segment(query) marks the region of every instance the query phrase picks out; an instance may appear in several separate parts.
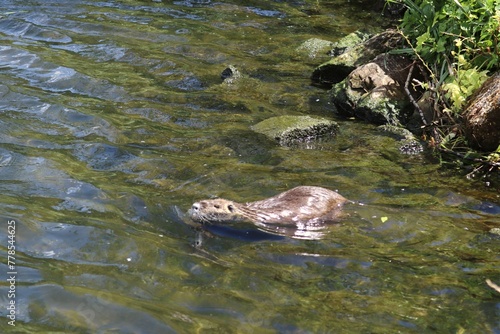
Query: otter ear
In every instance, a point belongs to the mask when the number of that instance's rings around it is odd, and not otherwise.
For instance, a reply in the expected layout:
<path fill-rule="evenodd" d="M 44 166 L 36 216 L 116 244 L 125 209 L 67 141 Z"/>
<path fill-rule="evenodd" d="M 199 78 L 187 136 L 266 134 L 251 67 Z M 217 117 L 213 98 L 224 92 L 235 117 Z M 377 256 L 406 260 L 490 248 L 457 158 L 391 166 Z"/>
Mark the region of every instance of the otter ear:
<path fill-rule="evenodd" d="M 235 209 L 233 205 L 229 204 L 227 207 L 227 208 L 230 212 L 234 212 Z"/>

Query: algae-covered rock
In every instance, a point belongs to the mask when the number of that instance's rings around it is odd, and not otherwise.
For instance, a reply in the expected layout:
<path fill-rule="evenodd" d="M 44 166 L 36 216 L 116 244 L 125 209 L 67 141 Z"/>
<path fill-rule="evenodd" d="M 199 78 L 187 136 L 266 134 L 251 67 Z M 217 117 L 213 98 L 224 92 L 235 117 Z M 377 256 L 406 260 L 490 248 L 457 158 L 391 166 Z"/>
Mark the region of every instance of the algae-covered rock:
<path fill-rule="evenodd" d="M 348 49 L 357 45 L 369 39 L 370 35 L 366 32 L 360 31 L 356 31 L 345 36 L 339 40 L 331 44 L 331 49 L 328 54 L 333 57 L 333 56 L 337 56 L 343 53 Z"/>
<path fill-rule="evenodd" d="M 278 141 L 281 146 L 294 146 L 306 143 L 310 143 L 319 140 L 333 137 L 338 132 L 338 124 L 335 122 L 327 119 L 310 117 L 311 116 L 279 116 L 275 117 L 272 117 L 256 124 L 252 128 L 255 132 L 263 134 L 272 139 Z"/>
<path fill-rule="evenodd" d="M 386 124 L 378 127 L 379 130 L 392 135 L 400 139 L 399 144 L 399 151 L 403 154 L 411 155 L 415 155 L 423 152 L 423 147 L 419 140 L 414 136 L 414 134 L 407 129 L 403 127 Z"/>
<path fill-rule="evenodd" d="M 222 79 L 224 84 L 230 85 L 234 83 L 234 82 L 242 77 L 242 75 L 238 69 L 233 65 L 228 65 L 228 67 L 222 71 L 221 75 L 221 79 Z"/>
<path fill-rule="evenodd" d="M 391 55 L 380 55 L 371 62 L 357 68 L 349 74 L 345 80 L 333 86 L 330 92 L 332 100 L 340 114 L 350 117 L 356 117 L 370 122 L 376 124 L 382 124 L 386 123 L 394 125 L 406 124 L 413 112 L 413 108 L 404 90 L 405 81 L 408 75 L 409 68 L 411 67 L 411 60 L 404 57 Z"/>

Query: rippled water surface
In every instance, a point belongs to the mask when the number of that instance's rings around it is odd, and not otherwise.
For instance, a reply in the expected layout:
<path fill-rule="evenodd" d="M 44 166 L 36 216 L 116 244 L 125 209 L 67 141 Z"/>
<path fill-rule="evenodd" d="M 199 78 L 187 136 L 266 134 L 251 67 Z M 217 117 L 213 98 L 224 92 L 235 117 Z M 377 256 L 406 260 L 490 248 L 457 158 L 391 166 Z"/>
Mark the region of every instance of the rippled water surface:
<path fill-rule="evenodd" d="M 500 333 L 500 296 L 484 283 L 487 278 L 500 284 L 500 237 L 488 231 L 500 225 L 499 187 L 446 172 L 429 156 L 401 156 L 396 142 L 367 124 L 339 119 L 341 131 L 335 139 L 313 149 L 280 147 L 250 131 L 250 126 L 271 116 L 312 114 L 335 119 L 326 92 L 309 84 L 312 68 L 328 58 L 322 53 L 309 57 L 295 50 L 308 38 L 317 37 L 333 41 L 359 28 L 379 28 L 385 23 L 378 13 L 368 11 L 367 1 L 231 1 L 0 1 L 0 243 L 2 282 L 0 286 L 0 331 L 18 333 Z M 298 185 L 317 185 L 340 191 L 345 197 L 365 205 L 348 205 L 346 220 L 318 232 L 317 238 L 302 238 L 293 231 L 270 234 L 250 225 L 212 228 L 198 248 L 194 246 L 200 236 L 184 223 L 181 215 L 198 199 L 219 196 L 245 202 L 264 198 Z M 221 73 L 231 63 L 245 76 L 233 85 L 222 84 Z M 15 324 L 7 306 L 15 301 Z M 8 267 L 8 250 L 16 263 Z M 15 270 L 15 284 L 6 281 Z"/>

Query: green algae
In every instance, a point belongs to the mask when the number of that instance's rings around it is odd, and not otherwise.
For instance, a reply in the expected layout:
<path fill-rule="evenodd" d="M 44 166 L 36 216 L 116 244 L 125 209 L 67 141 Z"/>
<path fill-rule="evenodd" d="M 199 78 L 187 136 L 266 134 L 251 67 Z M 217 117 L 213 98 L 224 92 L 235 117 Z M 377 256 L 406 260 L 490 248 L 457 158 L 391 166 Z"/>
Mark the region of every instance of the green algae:
<path fill-rule="evenodd" d="M 258 133 L 265 135 L 271 139 L 276 140 L 281 146 L 291 146 L 304 143 L 314 144 L 314 141 L 331 138 L 338 132 L 338 124 L 335 122 L 330 120 L 305 116 L 277 116 L 262 121 L 252 127 L 252 129 Z"/>
<path fill-rule="evenodd" d="M 2 132 L 0 209 L 2 221 L 18 220 L 19 315 L 16 330 L 32 333 L 116 331 L 281 333 L 286 332 L 456 332 L 462 330 L 482 332 L 498 328 L 497 297 L 483 282 L 486 277 L 498 282 L 499 250 L 498 236 L 488 232 L 498 226 L 498 193 L 459 177 L 447 175 L 426 156 L 402 156 L 398 150 L 399 140 L 382 134 L 372 125 L 339 119 L 340 131 L 319 150 L 289 149 L 264 140 L 249 127 L 275 116 L 317 114 L 311 118 L 333 118 L 326 93 L 310 85 L 309 79 L 313 66 L 294 60 L 297 45 L 312 37 L 331 40 L 375 21 L 343 1 L 320 8 L 319 14 L 309 15 L 316 2 L 300 4 L 257 2 L 242 6 L 237 3 L 185 5 L 131 1 L 46 4 L 42 6 L 4 9 L 22 23 L 36 20 L 36 26 L 63 31 L 74 41 L 68 44 L 34 40 L 2 30 L 3 48 L 1 128 Z M 201 249 L 192 246 L 196 234 L 184 224 L 176 209 L 185 212 L 196 199 L 221 196 L 243 202 L 261 199 L 304 183 L 335 189 L 357 203 L 345 208 L 350 217 L 338 225 L 327 227 L 323 240 L 267 239 L 252 242 L 240 234 L 207 238 Z M 245 74 L 233 85 L 221 85 L 220 74 L 230 62 Z M 85 85 L 74 81 L 56 81 L 58 66 L 82 73 Z M 0 329 L 6 333 L 11 329 L 1 316 Z M 0 250 L 6 255 L 8 244 L 0 244 Z M 286 16 L 270 16 L 278 10 Z M 3 241 L 8 231 L 0 230 Z"/>

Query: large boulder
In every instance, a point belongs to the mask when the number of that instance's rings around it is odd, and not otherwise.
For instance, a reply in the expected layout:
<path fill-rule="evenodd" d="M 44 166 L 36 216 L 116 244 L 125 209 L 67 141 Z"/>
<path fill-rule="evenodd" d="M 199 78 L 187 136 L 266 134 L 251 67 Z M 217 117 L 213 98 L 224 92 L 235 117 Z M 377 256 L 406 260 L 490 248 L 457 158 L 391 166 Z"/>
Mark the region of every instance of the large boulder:
<path fill-rule="evenodd" d="M 307 148 L 314 148 L 314 142 L 320 140 L 333 137 L 338 132 L 338 124 L 331 120 L 321 118 L 306 116 L 275 116 L 267 119 L 256 124 L 251 129 L 258 133 L 263 134 L 269 138 L 276 141 L 283 146 L 299 146 Z"/>
<path fill-rule="evenodd" d="M 388 123 L 394 125 L 403 124 L 407 123 L 414 110 L 405 92 L 404 87 L 412 61 L 405 57 L 393 55 L 380 55 L 371 62 L 361 66 L 352 71 L 345 80 L 333 86 L 331 90 L 332 101 L 341 115 L 359 118 L 375 124 L 383 124 Z"/>
<path fill-rule="evenodd" d="M 402 42 L 403 38 L 401 34 L 395 30 L 389 29 L 364 41 L 364 36 L 360 34 L 351 34 L 356 42 L 361 42 L 351 46 L 347 46 L 344 52 L 316 68 L 313 73 L 311 79 L 314 83 L 328 86 L 340 82 L 346 78 L 349 73 L 357 67 L 367 63 L 379 55 L 394 49 Z"/>
<path fill-rule="evenodd" d="M 472 97 L 465 111 L 465 129 L 466 135 L 471 145 L 476 148 L 485 151 L 494 151 L 500 146 L 500 72 L 498 72 L 488 79 Z"/>

